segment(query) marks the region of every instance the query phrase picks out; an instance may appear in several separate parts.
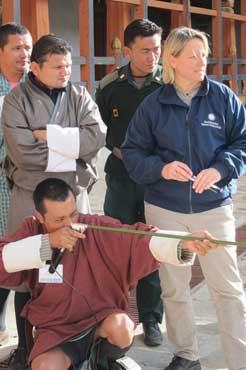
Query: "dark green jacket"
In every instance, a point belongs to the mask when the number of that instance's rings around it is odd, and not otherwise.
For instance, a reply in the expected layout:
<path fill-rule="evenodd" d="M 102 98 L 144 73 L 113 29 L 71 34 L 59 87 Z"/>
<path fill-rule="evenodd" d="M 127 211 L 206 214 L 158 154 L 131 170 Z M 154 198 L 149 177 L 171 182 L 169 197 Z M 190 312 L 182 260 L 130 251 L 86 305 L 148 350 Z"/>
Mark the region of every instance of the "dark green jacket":
<path fill-rule="evenodd" d="M 96 93 L 96 100 L 103 120 L 107 127 L 106 147 L 111 150 L 115 147 L 121 148 L 120 147 L 124 140 L 129 123 L 139 105 L 145 97 L 157 89 L 162 83 L 162 69 L 159 65 L 154 72 L 148 76 L 147 76 L 143 87 L 139 91 L 131 75 L 129 64 L 128 64 L 107 75 L 101 80 Z M 122 161 L 116 157 L 111 153 L 106 162 L 105 168 L 105 172 L 120 177 L 124 177 L 128 176 Z"/>

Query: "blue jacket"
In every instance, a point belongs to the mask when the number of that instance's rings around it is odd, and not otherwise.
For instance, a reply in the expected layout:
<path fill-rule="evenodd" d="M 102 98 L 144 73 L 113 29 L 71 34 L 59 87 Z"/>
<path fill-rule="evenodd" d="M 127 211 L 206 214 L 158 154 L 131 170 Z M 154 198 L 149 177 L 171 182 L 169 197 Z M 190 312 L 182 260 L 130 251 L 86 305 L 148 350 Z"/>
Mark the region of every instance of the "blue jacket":
<path fill-rule="evenodd" d="M 246 110 L 234 93 L 225 85 L 206 78 L 197 94 L 193 99 L 190 107 L 185 104 L 177 95 L 173 85 L 169 84 L 163 86 L 144 99 L 130 122 L 125 141 L 121 147 L 124 164 L 135 182 L 145 185 L 145 200 L 151 204 L 177 212 L 187 213 L 200 212 L 231 203 L 231 194 L 228 186 L 231 180 L 239 177 L 245 169 L 246 161 Z M 219 192 L 205 191 L 201 194 L 197 194 L 193 191 L 191 182 L 180 182 L 172 180 L 166 180 L 161 177 L 161 172 L 164 165 L 176 160 L 186 163 L 196 176 L 203 169 L 214 167 L 220 172 L 222 179 L 217 185 L 221 188 Z"/>

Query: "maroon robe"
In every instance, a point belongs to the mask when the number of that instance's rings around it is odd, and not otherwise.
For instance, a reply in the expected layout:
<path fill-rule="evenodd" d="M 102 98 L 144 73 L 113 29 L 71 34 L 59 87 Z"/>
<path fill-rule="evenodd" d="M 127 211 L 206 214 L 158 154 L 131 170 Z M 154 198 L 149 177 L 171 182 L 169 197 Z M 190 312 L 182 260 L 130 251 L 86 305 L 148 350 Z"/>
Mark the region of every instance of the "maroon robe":
<path fill-rule="evenodd" d="M 38 283 L 39 270 L 35 269 L 9 274 L 4 269 L 2 258 L 0 258 L 0 285 L 13 286 L 20 285 L 23 281 L 29 287 L 31 294 L 31 299 L 24 308 L 22 315 L 36 327 L 35 343 L 30 355 L 30 361 L 38 355 L 49 350 L 107 317 L 110 313 L 123 312 L 129 314 L 128 293 L 137 283 L 140 279 L 157 269 L 161 265 L 153 257 L 149 249 L 149 237 L 122 233 L 87 229 L 85 233 L 86 239 L 77 241 L 73 253 L 64 252 L 61 262 L 63 266 L 63 276 L 66 280 L 62 283 Z M 34 216 L 25 219 L 18 230 L 12 236 L 0 239 L 0 252 L 2 257 L 2 249 L 5 244 L 47 232 Z M 91 224 L 120 227 L 120 222 L 109 217 L 92 215 L 81 215 L 78 222 Z M 150 226 L 138 223 L 127 228 L 150 230 Z"/>

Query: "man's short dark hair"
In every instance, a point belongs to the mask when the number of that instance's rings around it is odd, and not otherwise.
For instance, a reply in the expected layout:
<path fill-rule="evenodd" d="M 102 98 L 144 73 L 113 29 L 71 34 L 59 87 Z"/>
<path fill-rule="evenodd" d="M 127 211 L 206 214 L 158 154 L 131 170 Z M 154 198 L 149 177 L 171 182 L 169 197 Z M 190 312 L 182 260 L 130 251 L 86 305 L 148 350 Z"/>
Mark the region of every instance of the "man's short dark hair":
<path fill-rule="evenodd" d="M 13 22 L 9 23 L 7 23 L 3 24 L 0 28 L 0 48 L 3 49 L 5 45 L 9 44 L 8 43 L 8 39 L 9 35 L 23 35 L 30 34 L 29 30 L 24 26 Z"/>
<path fill-rule="evenodd" d="M 128 47 L 130 47 L 132 43 L 134 43 L 136 37 L 140 36 L 141 37 L 148 37 L 157 34 L 161 37 L 162 33 L 162 28 L 157 25 L 153 22 L 147 19 L 136 19 L 127 26 L 124 32 L 124 45 Z"/>
<path fill-rule="evenodd" d="M 60 179 L 54 178 L 48 178 L 39 183 L 33 193 L 33 199 L 36 211 L 37 211 L 43 215 L 47 212 L 44 206 L 44 200 L 60 201 L 61 202 L 65 201 L 68 197 L 71 192 L 75 198 L 75 195 L 73 189 L 64 181 Z"/>
<path fill-rule="evenodd" d="M 65 55 L 72 52 L 72 49 L 69 43 L 66 41 L 53 35 L 44 35 L 34 44 L 31 56 L 30 58 L 31 62 L 35 62 L 39 64 L 40 65 L 44 62 L 46 61 L 48 55 L 57 54 L 61 55 Z"/>

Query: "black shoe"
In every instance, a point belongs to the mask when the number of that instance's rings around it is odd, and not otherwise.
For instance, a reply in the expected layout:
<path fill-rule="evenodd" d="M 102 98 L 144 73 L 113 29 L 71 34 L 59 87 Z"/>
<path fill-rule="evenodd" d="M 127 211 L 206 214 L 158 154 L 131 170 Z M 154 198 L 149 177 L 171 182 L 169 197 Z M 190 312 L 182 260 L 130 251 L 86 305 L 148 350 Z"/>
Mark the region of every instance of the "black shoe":
<path fill-rule="evenodd" d="M 21 348 L 18 348 L 11 353 L 9 358 L 8 361 L 8 369 L 11 370 L 27 370 L 32 369 L 28 366 L 27 359 L 27 354 L 25 350 L 26 349 L 19 347 Z"/>
<path fill-rule="evenodd" d="M 148 346 L 157 346 L 161 344 L 163 340 L 163 336 L 161 332 L 158 324 L 156 321 L 150 320 L 151 321 L 147 321 L 143 322 L 144 341 L 144 343 Z"/>
<path fill-rule="evenodd" d="M 174 356 L 171 362 L 164 370 L 201 370 L 201 365 L 199 360 L 193 361 L 179 357 L 180 356 Z"/>

